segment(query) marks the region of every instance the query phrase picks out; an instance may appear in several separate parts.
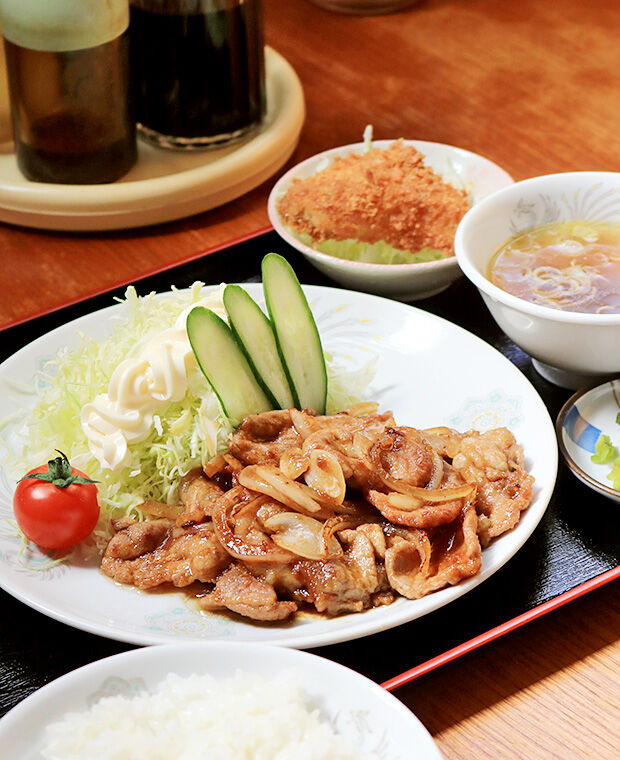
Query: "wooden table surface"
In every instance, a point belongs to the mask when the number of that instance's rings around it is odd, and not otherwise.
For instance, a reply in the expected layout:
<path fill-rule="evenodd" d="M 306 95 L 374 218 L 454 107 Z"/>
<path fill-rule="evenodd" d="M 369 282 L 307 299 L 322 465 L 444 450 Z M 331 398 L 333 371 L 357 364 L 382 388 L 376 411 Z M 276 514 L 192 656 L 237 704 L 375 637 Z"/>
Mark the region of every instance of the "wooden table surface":
<path fill-rule="evenodd" d="M 376 138 L 406 137 L 454 144 L 485 155 L 519 179 L 550 172 L 586 169 L 620 171 L 620 81 L 619 14 L 616 0 L 556 0 L 549 2 L 494 0 L 430 0 L 402 13 L 379 17 L 352 17 L 325 12 L 304 0 L 266 0 L 267 41 L 291 62 L 303 82 L 308 117 L 290 165 L 323 149 L 360 140 L 365 124 L 373 123 Z M 620 615 L 618 589 L 608 586 L 399 690 L 398 694 L 433 733 L 446 760 L 481 758 L 559 759 L 620 757 Z M 96 234 L 51 233 L 1 226 L 0 234 L 0 326 L 10 324 L 214 247 L 267 225 L 266 202 L 272 181 L 226 206 L 189 219 L 141 230 Z"/>

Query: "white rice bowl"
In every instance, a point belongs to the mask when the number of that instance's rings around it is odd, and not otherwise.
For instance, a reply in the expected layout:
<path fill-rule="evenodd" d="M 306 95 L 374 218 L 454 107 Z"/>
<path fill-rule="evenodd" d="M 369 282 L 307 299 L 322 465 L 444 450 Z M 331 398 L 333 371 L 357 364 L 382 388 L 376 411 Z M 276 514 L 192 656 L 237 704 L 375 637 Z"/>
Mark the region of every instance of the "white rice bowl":
<path fill-rule="evenodd" d="M 209 675 L 192 675 L 185 678 L 170 673 L 151 693 L 147 692 L 131 697 L 121 695 L 103 698 L 87 711 L 67 714 L 64 719 L 47 727 L 42 755 L 47 760 L 83 760 L 90 757 L 99 760 L 200 760 L 237 760 L 242 757 L 270 760 L 372 760 L 370 755 L 360 753 L 350 741 L 336 733 L 325 719 L 321 720 L 318 710 L 312 708 L 304 694 L 299 672 L 287 671 L 270 678 L 239 672 L 231 678 L 220 681 Z"/>
<path fill-rule="evenodd" d="M 133 758 L 156 760 L 218 760 L 233 757 L 243 760 L 317 760 L 321 758 L 391 760 L 442 760 L 429 733 L 405 705 L 373 681 L 335 662 L 295 649 L 251 643 L 200 642 L 140 648 L 88 664 L 42 687 L 0 719 L 1 756 L 23 760 L 48 760 L 52 757 L 98 760 Z M 85 738 L 99 742 L 95 748 L 83 749 L 79 743 Z M 236 744 L 231 754 L 231 734 Z"/>

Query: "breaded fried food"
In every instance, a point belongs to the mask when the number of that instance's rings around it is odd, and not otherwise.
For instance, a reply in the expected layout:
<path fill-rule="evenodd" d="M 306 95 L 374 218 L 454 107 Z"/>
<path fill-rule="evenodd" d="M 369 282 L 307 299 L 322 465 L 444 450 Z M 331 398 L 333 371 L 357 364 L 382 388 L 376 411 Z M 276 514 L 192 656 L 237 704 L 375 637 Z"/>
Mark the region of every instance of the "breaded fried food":
<path fill-rule="evenodd" d="M 436 249 L 445 257 L 452 256 L 454 235 L 459 221 L 469 208 L 467 193 L 448 184 L 424 163 L 424 156 L 399 139 L 386 149 L 375 148 L 362 155 L 352 154 L 344 158 L 337 157 L 329 167 L 307 179 L 294 179 L 288 190 L 278 201 L 278 210 L 285 224 L 297 234 L 308 234 L 315 242 L 352 239 L 368 243 L 384 241 L 395 248 L 415 253 L 424 248 Z"/>

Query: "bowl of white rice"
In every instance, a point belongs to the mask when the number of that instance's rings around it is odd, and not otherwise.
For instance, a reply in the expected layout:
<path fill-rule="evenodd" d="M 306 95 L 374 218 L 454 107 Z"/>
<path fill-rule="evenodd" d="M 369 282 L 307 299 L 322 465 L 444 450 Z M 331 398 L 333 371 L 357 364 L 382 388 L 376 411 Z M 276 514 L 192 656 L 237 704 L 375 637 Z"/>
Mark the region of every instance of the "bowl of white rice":
<path fill-rule="evenodd" d="M 0 721 L 0 743 L 4 756 L 29 760 L 200 760 L 383 760 L 440 760 L 439 751 L 425 728 L 405 706 L 380 686 L 346 667 L 305 652 L 271 646 L 240 643 L 192 643 L 138 649 L 92 663 L 50 683 L 19 704 Z"/>

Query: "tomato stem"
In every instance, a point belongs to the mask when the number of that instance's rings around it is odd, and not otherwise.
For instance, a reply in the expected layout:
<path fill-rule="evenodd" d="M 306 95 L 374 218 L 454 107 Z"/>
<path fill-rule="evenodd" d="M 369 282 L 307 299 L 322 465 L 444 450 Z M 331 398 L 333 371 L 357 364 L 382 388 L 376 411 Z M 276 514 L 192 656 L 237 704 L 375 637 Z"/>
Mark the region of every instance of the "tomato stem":
<path fill-rule="evenodd" d="M 35 473 L 27 475 L 19 481 L 27 479 L 36 479 L 52 483 L 56 487 L 63 489 L 75 483 L 80 484 L 94 484 L 98 482 L 72 473 L 71 465 L 66 455 L 58 449 L 55 450 L 61 455 L 48 461 L 48 473 Z"/>

